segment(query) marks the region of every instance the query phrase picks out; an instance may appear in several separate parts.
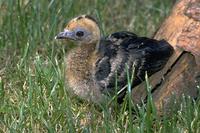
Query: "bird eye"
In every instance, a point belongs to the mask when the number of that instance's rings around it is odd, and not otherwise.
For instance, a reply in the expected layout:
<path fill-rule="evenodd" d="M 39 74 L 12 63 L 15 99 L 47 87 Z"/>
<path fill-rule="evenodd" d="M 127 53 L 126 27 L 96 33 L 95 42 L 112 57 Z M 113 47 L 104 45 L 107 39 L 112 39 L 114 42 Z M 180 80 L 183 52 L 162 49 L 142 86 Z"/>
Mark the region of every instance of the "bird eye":
<path fill-rule="evenodd" d="M 84 32 L 82 31 L 77 31 L 76 34 L 77 37 L 80 37 L 84 36 Z"/>

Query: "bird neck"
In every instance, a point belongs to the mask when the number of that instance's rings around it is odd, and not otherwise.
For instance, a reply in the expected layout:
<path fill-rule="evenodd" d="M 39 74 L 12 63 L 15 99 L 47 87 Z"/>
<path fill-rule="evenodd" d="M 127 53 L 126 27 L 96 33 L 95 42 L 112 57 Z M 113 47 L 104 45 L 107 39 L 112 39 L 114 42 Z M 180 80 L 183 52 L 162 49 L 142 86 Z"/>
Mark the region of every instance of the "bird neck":
<path fill-rule="evenodd" d="M 81 44 L 77 49 L 81 50 L 79 51 L 82 52 L 86 53 L 91 54 L 91 52 L 94 52 L 96 47 L 96 44 L 94 43 L 91 43 L 87 44 Z"/>
<path fill-rule="evenodd" d="M 72 60 L 73 63 L 75 61 L 80 62 L 87 62 L 89 59 L 90 58 L 94 55 L 96 54 L 96 45 L 98 44 L 90 43 L 88 44 L 81 44 L 77 47 L 76 47 L 72 50 L 69 52 L 69 58 L 73 59 Z"/>
<path fill-rule="evenodd" d="M 75 79 L 81 81 L 87 78 L 88 78 L 88 74 L 89 74 L 92 68 L 92 63 L 90 63 L 94 60 L 95 54 L 96 56 L 95 51 L 96 45 L 94 44 L 82 44 L 80 45 L 69 52 L 67 60 L 67 75 L 78 75 L 80 76 Z M 75 78 L 76 77 L 71 76 L 71 78 Z"/>

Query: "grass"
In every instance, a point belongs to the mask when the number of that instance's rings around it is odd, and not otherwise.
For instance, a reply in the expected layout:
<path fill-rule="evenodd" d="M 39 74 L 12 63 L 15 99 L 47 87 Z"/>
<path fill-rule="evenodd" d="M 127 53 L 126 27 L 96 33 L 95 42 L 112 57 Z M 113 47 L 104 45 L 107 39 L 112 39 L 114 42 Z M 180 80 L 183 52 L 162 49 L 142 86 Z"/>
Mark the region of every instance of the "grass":
<path fill-rule="evenodd" d="M 106 34 L 111 33 L 115 31 L 126 30 L 132 31 L 139 35 L 151 37 L 172 8 L 173 2 L 168 0 L 131 0 L 118 1 L 110 0 L 87 0 L 83 1 L 73 0 L 61 0 L 57 1 L 53 0 L 1 0 L 0 3 L 0 132 L 150 132 L 200 132 L 200 102 L 184 96 L 180 109 L 170 114 L 166 114 L 161 117 L 157 116 L 155 109 L 152 103 L 151 95 L 150 94 L 146 105 L 137 106 L 131 103 L 129 96 L 127 102 L 121 105 L 117 105 L 111 109 L 105 106 L 98 106 L 91 104 L 69 95 L 64 84 L 64 58 L 66 53 L 73 46 L 69 45 L 64 45 L 54 40 L 54 36 L 63 29 L 66 22 L 75 16 L 82 14 L 90 14 L 96 17 L 100 22 L 102 31 Z"/>

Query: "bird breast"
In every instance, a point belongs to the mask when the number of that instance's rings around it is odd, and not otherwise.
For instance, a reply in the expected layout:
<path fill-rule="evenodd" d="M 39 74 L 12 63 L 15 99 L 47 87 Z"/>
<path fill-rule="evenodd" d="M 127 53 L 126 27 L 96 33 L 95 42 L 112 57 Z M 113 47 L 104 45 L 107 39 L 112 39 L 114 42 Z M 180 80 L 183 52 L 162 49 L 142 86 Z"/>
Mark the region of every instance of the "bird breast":
<path fill-rule="evenodd" d="M 95 44 L 91 45 L 88 44 L 83 47 L 78 47 L 69 52 L 68 56 L 67 54 L 66 67 L 66 83 L 70 90 L 74 93 L 82 98 L 87 100 L 90 101 L 97 102 L 101 101 L 102 97 L 101 93 L 97 85 L 94 81 L 93 74 L 94 66 L 97 56 L 95 52 Z"/>

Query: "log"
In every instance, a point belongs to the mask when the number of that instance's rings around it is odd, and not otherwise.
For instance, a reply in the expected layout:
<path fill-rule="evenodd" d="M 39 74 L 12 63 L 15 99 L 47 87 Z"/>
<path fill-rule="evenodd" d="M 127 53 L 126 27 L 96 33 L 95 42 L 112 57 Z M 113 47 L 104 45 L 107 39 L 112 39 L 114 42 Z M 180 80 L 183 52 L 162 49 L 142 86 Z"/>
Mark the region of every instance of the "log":
<path fill-rule="evenodd" d="M 160 71 L 156 73 L 149 78 L 152 90 L 151 90 L 154 102 L 157 109 L 158 113 L 162 114 L 164 110 L 164 112 L 170 110 L 171 105 L 174 97 L 177 99 L 181 98 L 183 94 L 195 98 L 198 96 L 198 90 L 197 86 L 200 85 L 200 0 L 181 0 L 175 4 L 168 18 L 164 22 L 159 29 L 155 35 L 154 38 L 159 40 L 164 39 L 170 43 L 174 48 L 174 53 L 164 68 Z M 134 103 L 139 104 L 146 99 L 147 96 L 146 85 L 145 81 L 139 85 L 134 88 L 132 92 L 132 98 Z"/>

